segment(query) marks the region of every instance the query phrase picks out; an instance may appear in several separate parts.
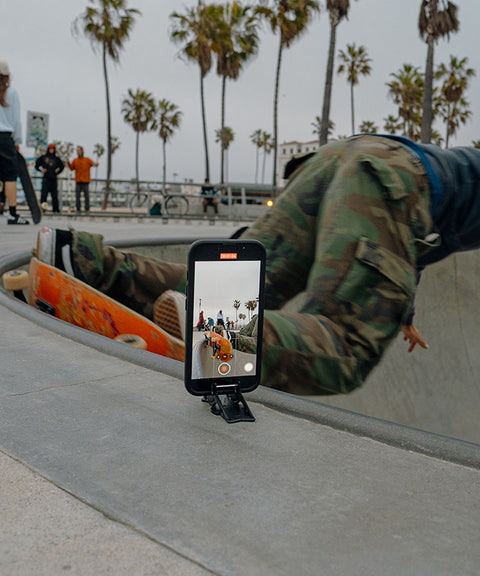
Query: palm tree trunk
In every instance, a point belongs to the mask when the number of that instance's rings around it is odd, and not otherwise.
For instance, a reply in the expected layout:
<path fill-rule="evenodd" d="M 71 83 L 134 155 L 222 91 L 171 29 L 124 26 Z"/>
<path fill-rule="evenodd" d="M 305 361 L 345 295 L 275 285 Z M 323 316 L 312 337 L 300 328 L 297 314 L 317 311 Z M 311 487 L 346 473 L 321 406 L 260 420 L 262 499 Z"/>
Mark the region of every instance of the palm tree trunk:
<path fill-rule="evenodd" d="M 207 136 L 206 115 L 205 109 L 204 88 L 204 80 L 202 72 L 200 70 L 200 80 L 201 100 L 202 118 L 204 139 L 205 161 L 205 178 L 210 179 L 209 165 L 208 142 Z"/>
<path fill-rule="evenodd" d="M 255 175 L 255 183 L 258 183 L 258 173 L 259 155 L 259 148 L 257 144 L 256 147 L 256 156 Z"/>
<path fill-rule="evenodd" d="M 352 131 L 352 135 L 356 134 L 355 133 L 355 123 L 354 104 L 354 85 L 352 81 L 350 86 L 351 92 L 351 113 Z"/>
<path fill-rule="evenodd" d="M 139 134 L 140 134 L 137 130 L 136 135 L 136 164 L 135 162 L 136 168 L 136 183 L 137 199 L 141 198 L 140 197 L 139 173 Z"/>
<path fill-rule="evenodd" d="M 434 43 L 433 39 L 429 39 L 428 42 L 427 56 L 425 72 L 424 95 L 423 102 L 421 134 L 421 142 L 427 144 L 431 142 L 433 113 L 432 108 L 433 84 Z"/>
<path fill-rule="evenodd" d="M 448 104 L 447 111 L 446 134 L 445 141 L 445 147 L 447 150 L 449 146 L 450 126 L 450 120 L 452 112 L 451 110 L 451 106 L 452 105 Z"/>
<path fill-rule="evenodd" d="M 262 178 L 262 184 L 264 184 L 265 178 L 265 172 L 266 160 L 267 154 L 266 149 L 265 147 L 263 161 Z"/>
<path fill-rule="evenodd" d="M 336 38 L 336 27 L 337 25 L 332 16 L 330 18 L 331 27 L 330 36 L 330 42 L 327 66 L 325 86 L 321 128 L 320 133 L 320 145 L 326 144 L 328 140 L 328 135 L 329 121 L 331 97 L 333 78 L 333 72 Z"/>
<path fill-rule="evenodd" d="M 225 125 L 225 104 L 226 82 L 226 76 L 222 76 L 222 93 L 221 116 L 221 139 L 220 143 L 221 147 L 221 176 L 220 180 L 222 185 L 224 182 L 224 169 L 225 157 L 224 140 L 223 142 L 224 135 L 223 133 Z"/>
<path fill-rule="evenodd" d="M 166 188 L 166 140 L 163 140 L 163 147 L 162 145 L 163 151 L 163 172 L 162 189 L 164 194 L 165 194 Z"/>
<path fill-rule="evenodd" d="M 277 182 L 277 160 L 278 138 L 278 96 L 281 64 L 283 48 L 283 39 L 280 32 L 280 41 L 277 62 L 276 79 L 275 83 L 274 106 L 274 132 L 273 136 L 274 140 L 273 145 L 273 150 L 274 154 L 273 161 L 273 173 L 272 184 L 275 189 Z M 264 161 L 265 163 L 265 156 Z M 263 178 L 262 181 L 263 184 Z"/>
<path fill-rule="evenodd" d="M 110 101 L 109 86 L 107 68 L 107 56 L 105 44 L 103 44 L 103 65 L 105 85 L 106 97 L 107 119 L 107 163 L 106 184 L 103 202 L 102 203 L 102 210 L 106 210 L 107 207 L 110 189 L 111 169 L 112 158 L 111 141 L 111 116 Z"/>

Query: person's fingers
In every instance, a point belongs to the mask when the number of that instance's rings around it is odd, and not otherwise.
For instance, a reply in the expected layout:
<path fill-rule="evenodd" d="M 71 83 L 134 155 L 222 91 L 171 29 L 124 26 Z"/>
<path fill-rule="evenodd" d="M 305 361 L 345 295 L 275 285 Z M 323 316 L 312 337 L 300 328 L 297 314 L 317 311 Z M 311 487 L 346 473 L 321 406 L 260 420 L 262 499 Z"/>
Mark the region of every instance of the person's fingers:
<path fill-rule="evenodd" d="M 416 328 L 412 325 L 408 326 L 403 326 L 402 329 L 404 340 L 409 342 L 408 353 L 412 352 L 417 344 L 424 349 L 428 349 L 428 345 L 422 338 Z"/>

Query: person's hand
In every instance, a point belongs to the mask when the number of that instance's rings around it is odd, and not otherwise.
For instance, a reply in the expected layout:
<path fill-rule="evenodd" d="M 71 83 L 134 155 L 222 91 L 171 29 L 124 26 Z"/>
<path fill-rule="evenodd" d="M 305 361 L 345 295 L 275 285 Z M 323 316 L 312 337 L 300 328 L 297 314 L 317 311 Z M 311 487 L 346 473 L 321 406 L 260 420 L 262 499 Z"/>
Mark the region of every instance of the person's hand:
<path fill-rule="evenodd" d="M 404 340 L 409 342 L 409 347 L 408 352 L 411 353 L 417 344 L 424 349 L 428 349 L 428 345 L 421 337 L 419 333 L 416 328 L 412 325 L 407 326 L 403 326 L 401 330 L 403 334 Z"/>

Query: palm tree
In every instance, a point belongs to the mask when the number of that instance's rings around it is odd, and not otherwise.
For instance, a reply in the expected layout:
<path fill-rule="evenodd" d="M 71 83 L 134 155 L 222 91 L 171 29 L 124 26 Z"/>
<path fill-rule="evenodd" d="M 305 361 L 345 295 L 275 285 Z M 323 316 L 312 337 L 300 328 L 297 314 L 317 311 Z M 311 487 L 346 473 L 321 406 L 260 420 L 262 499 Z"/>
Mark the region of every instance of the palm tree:
<path fill-rule="evenodd" d="M 251 141 L 256 147 L 256 153 L 255 176 L 255 183 L 258 183 L 258 176 L 259 154 L 260 150 L 263 146 L 262 133 L 262 129 L 256 129 L 250 136 Z"/>
<path fill-rule="evenodd" d="M 378 128 L 374 122 L 372 121 L 363 121 L 360 125 L 360 132 L 362 133 L 366 133 L 373 134 L 378 133 Z"/>
<path fill-rule="evenodd" d="M 338 25 L 343 19 L 348 17 L 349 6 L 349 0 L 327 0 L 326 6 L 329 13 L 330 25 L 330 39 L 326 75 L 322 116 L 322 124 L 320 136 L 320 145 L 326 144 L 328 139 L 331 97 L 333 78 L 334 62 L 336 38 L 336 30 Z"/>
<path fill-rule="evenodd" d="M 316 116 L 314 122 L 310 123 L 313 127 L 313 134 L 315 135 L 320 139 L 322 120 L 320 116 Z M 328 133 L 330 137 L 333 132 L 335 128 L 335 123 L 331 120 L 329 120 Z"/>
<path fill-rule="evenodd" d="M 446 127 L 445 147 L 448 148 L 450 136 L 454 136 L 461 124 L 466 124 L 471 117 L 472 113 L 470 109 L 470 104 L 463 96 L 453 104 L 447 104 L 441 113 L 441 117 L 445 121 Z"/>
<path fill-rule="evenodd" d="M 390 74 L 395 79 L 387 84 L 389 91 L 394 103 L 398 105 L 398 115 L 402 126 L 403 134 L 414 140 L 418 139 L 420 135 L 421 115 L 424 83 L 422 74 L 420 73 L 419 68 L 409 64 L 404 64 L 402 68 L 396 73 Z"/>
<path fill-rule="evenodd" d="M 105 151 L 105 149 L 103 145 L 99 143 L 96 143 L 93 151 L 96 158 L 96 162 L 97 166 L 95 168 L 95 190 L 97 189 L 98 179 L 98 167 L 99 159 L 104 155 Z"/>
<path fill-rule="evenodd" d="M 225 126 L 225 106 L 226 84 L 227 79 L 237 80 L 243 67 L 249 58 L 256 54 L 258 47 L 258 35 L 257 31 L 258 23 L 257 16 L 249 5 L 244 7 L 240 2 L 235 1 L 221 6 L 222 12 L 221 19 L 218 24 L 217 32 L 214 44 L 214 49 L 217 55 L 217 74 L 222 77 L 221 129 L 222 133 Z M 225 149 L 222 145 L 221 150 L 221 183 L 224 183 L 224 171 Z"/>
<path fill-rule="evenodd" d="M 278 139 L 278 96 L 281 64 L 282 60 L 283 49 L 291 46 L 292 42 L 305 32 L 314 12 L 319 10 L 319 4 L 317 0 L 260 0 L 260 5 L 256 9 L 257 13 L 268 21 L 274 34 L 279 29 L 279 47 L 277 59 L 276 75 L 274 95 L 273 142 L 274 157 L 273 162 L 273 185 L 275 188 L 277 181 L 277 161 Z"/>
<path fill-rule="evenodd" d="M 427 44 L 427 56 L 425 70 L 425 86 L 422 109 L 421 143 L 430 143 L 432 135 L 433 107 L 434 45 L 440 38 L 446 36 L 449 38 L 450 33 L 458 31 L 459 27 L 459 21 L 457 17 L 457 6 L 448 0 L 422 0 L 419 17 L 418 26 L 420 35 Z"/>
<path fill-rule="evenodd" d="M 255 300 L 250 300 L 246 302 L 245 305 L 249 313 L 249 322 L 251 319 L 251 313 L 256 309 L 257 305 L 257 301 Z"/>
<path fill-rule="evenodd" d="M 162 188 L 165 194 L 166 180 L 166 144 L 173 136 L 175 129 L 179 128 L 183 113 L 179 110 L 177 105 L 165 99 L 159 100 L 158 109 L 159 116 L 157 120 L 159 132 L 159 135 L 163 142 L 163 165 Z"/>
<path fill-rule="evenodd" d="M 355 44 L 348 45 L 347 43 L 346 51 L 340 50 L 339 53 L 339 57 L 342 62 L 337 71 L 340 74 L 346 71 L 347 75 L 347 80 L 350 84 L 351 102 L 351 124 L 352 134 L 355 134 L 354 96 L 354 86 L 359 83 L 359 75 L 369 75 L 371 71 L 371 67 L 370 64 L 371 60 L 368 56 L 365 46 L 362 45 L 357 48 Z"/>
<path fill-rule="evenodd" d="M 402 129 L 403 123 L 399 118 L 391 114 L 385 119 L 384 129 L 388 135 L 389 134 L 393 135 L 395 134 Z"/>
<path fill-rule="evenodd" d="M 225 152 L 226 156 L 226 168 L 225 172 L 227 183 L 228 181 L 228 155 L 227 153 L 230 145 L 233 140 L 235 135 L 231 127 L 224 126 L 223 128 L 216 130 L 216 139 L 215 141 L 221 145 L 222 152 Z M 222 185 L 224 181 L 223 174 L 223 169 L 222 172 Z"/>
<path fill-rule="evenodd" d="M 236 299 L 233 303 L 233 307 L 235 308 L 236 314 L 236 324 L 238 321 L 238 309 L 240 308 L 241 304 L 240 300 Z"/>
<path fill-rule="evenodd" d="M 111 150 L 112 155 L 116 153 L 117 150 L 121 147 L 121 143 L 118 137 L 114 136 L 111 136 L 110 140 L 110 144 Z"/>
<path fill-rule="evenodd" d="M 128 96 L 123 99 L 122 104 L 122 112 L 124 121 L 131 126 L 136 134 L 136 140 L 135 153 L 136 181 L 137 197 L 139 197 L 140 190 L 139 175 L 139 138 L 140 134 L 153 129 L 156 112 L 156 105 L 153 95 L 148 91 L 137 89 L 135 93 L 129 88 Z"/>
<path fill-rule="evenodd" d="M 272 135 L 265 131 L 263 131 L 262 134 L 261 146 L 264 150 L 263 162 L 262 177 L 262 185 L 265 181 L 265 171 L 266 161 L 267 155 L 271 153 L 272 149 L 275 149 L 274 142 L 272 139 Z"/>
<path fill-rule="evenodd" d="M 468 108 L 468 103 L 464 100 L 464 95 L 468 87 L 469 79 L 475 75 L 475 70 L 472 68 L 467 68 L 468 58 L 459 59 L 454 56 L 450 56 L 450 61 L 448 66 L 443 63 L 439 66 L 435 74 L 435 79 L 443 79 L 443 83 L 441 89 L 441 96 L 442 104 L 440 113 L 447 126 L 445 144 L 448 149 L 449 137 L 457 131 L 460 123 L 464 124 L 471 115 L 471 113 Z"/>
<path fill-rule="evenodd" d="M 172 22 L 171 38 L 174 42 L 184 44 L 181 53 L 186 59 L 197 63 L 200 70 L 200 89 L 205 159 L 205 172 L 206 178 L 210 179 L 208 146 L 204 88 L 204 79 L 210 70 L 212 65 L 213 43 L 222 11 L 222 7 L 215 5 L 205 5 L 203 1 L 199 0 L 197 6 L 186 9 L 185 15 L 174 12 L 169 16 Z"/>
<path fill-rule="evenodd" d="M 137 9 L 127 8 L 127 0 L 88 0 L 93 6 L 87 6 L 85 12 L 74 21 L 73 26 L 74 33 L 81 31 L 91 41 L 93 49 L 101 46 L 106 95 L 107 117 L 107 161 L 106 190 L 101 209 L 106 209 L 110 187 L 112 159 L 111 136 L 111 116 L 109 86 L 107 68 L 107 61 L 108 57 L 115 63 L 119 62 L 121 51 L 132 30 L 135 20 L 135 16 L 141 14 Z"/>
<path fill-rule="evenodd" d="M 72 156 L 75 148 L 74 144 L 71 142 L 54 141 L 53 143 L 56 149 L 56 155 L 60 157 L 64 163 L 67 163 L 69 158 Z"/>

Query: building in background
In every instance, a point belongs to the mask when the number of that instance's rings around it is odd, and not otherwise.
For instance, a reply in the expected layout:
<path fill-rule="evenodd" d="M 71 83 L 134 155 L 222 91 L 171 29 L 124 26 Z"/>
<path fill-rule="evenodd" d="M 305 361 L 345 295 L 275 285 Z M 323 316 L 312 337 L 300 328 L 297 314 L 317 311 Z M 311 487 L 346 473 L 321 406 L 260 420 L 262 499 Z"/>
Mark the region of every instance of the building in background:
<path fill-rule="evenodd" d="M 312 140 L 314 141 L 301 142 L 295 141 L 285 142 L 279 145 L 277 182 L 281 185 L 285 185 L 286 181 L 284 178 L 284 172 L 286 164 L 292 159 L 310 153 L 318 151 L 319 147 L 320 147 L 319 140 Z"/>

